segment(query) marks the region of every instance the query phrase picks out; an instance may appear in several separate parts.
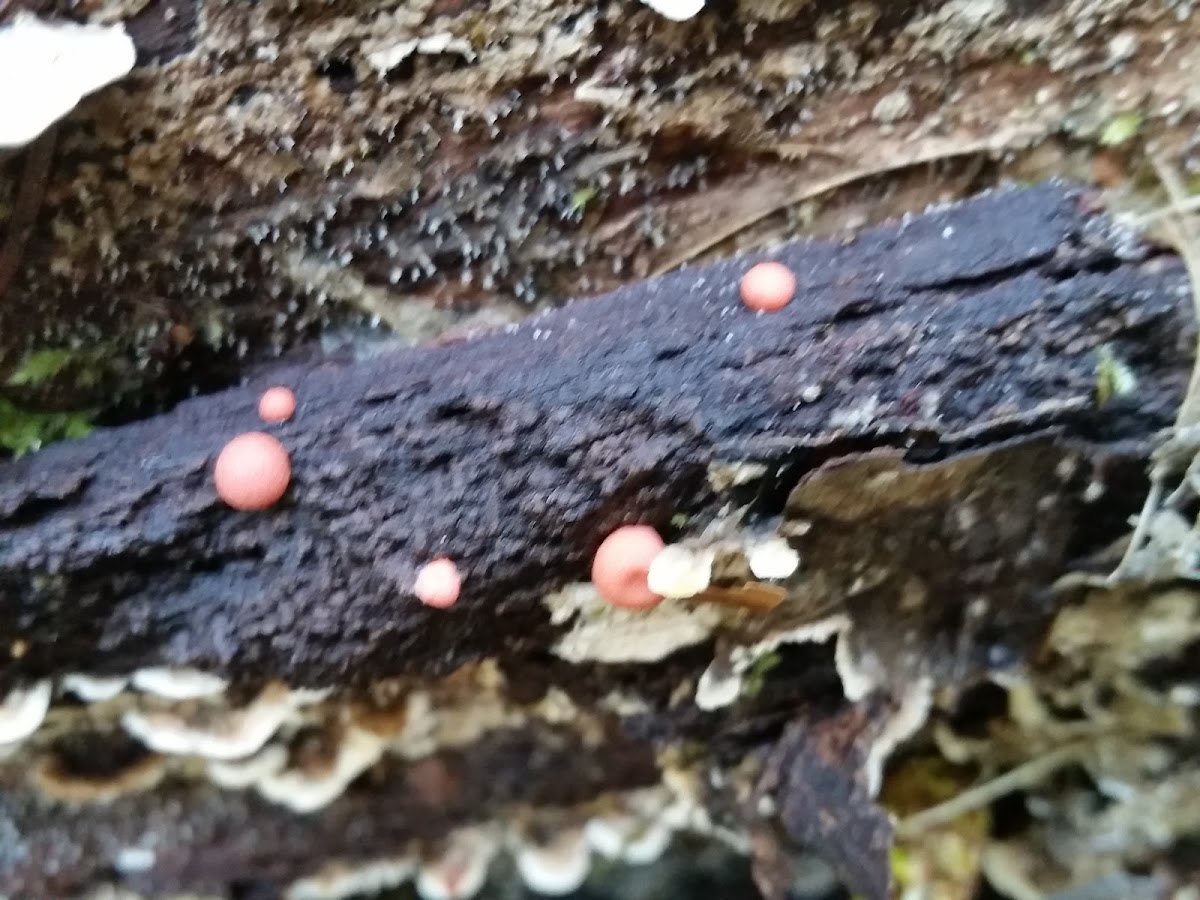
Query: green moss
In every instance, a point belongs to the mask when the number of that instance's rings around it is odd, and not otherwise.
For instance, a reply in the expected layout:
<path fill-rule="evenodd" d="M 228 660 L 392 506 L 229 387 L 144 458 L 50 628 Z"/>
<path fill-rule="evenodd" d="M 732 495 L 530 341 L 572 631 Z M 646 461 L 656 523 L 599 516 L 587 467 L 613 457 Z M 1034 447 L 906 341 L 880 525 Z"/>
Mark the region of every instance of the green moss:
<path fill-rule="evenodd" d="M 1137 389 L 1137 378 L 1127 364 L 1117 357 L 1109 345 L 1101 345 L 1097 351 L 1096 382 L 1096 398 L 1099 405 L 1104 406 L 1113 399 L 1129 395 Z"/>
<path fill-rule="evenodd" d="M 71 350 L 63 348 L 34 351 L 27 354 L 19 365 L 9 376 L 6 383 L 11 386 L 33 386 L 47 381 L 57 375 L 71 363 L 74 354 Z"/>
<path fill-rule="evenodd" d="M 93 412 L 44 412 L 25 409 L 0 396 L 0 446 L 17 456 L 36 451 L 46 444 L 60 440 L 84 437 L 92 430 Z"/>
<path fill-rule="evenodd" d="M 1103 147 L 1115 147 L 1123 145 L 1136 136 L 1140 132 L 1143 122 L 1142 114 L 1135 112 L 1130 112 L 1117 115 L 1109 121 L 1098 137 L 1098 144 Z"/>
<path fill-rule="evenodd" d="M 743 677 L 742 696 L 752 698 L 756 697 L 761 691 L 765 683 L 766 678 L 769 672 L 780 663 L 781 659 L 779 652 L 772 651 L 764 654 L 757 659 Z"/>

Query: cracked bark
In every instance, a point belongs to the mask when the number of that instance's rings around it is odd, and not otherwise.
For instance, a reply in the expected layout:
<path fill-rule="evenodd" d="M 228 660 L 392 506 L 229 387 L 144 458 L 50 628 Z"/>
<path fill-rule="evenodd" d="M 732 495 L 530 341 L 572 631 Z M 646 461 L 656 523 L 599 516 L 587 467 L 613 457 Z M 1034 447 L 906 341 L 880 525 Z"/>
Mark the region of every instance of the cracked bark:
<path fill-rule="evenodd" d="M 485 817 L 513 801 L 552 805 L 653 779 L 653 749 L 700 741 L 716 766 L 771 748 L 788 721 L 804 717 L 816 733 L 854 717 L 824 644 L 801 649 L 757 696 L 710 714 L 672 697 L 712 659 L 704 645 L 646 665 L 570 664 L 547 654 L 564 626 L 552 624 L 542 598 L 585 576 L 594 547 L 618 523 L 645 521 L 680 539 L 739 508 L 747 532 L 804 520 L 807 530 L 791 532 L 806 579 L 777 613 L 717 631 L 717 648 L 840 609 L 854 622 L 853 646 L 876 708 L 886 707 L 917 674 L 959 688 L 987 669 L 1025 656 L 1055 602 L 1045 590 L 1069 560 L 1111 541 L 1139 499 L 1138 469 L 1152 434 L 1169 424 L 1188 376 L 1193 329 L 1182 270 L 1174 258 L 1128 241 L 1075 190 L 1052 184 L 991 194 L 864 234 L 850 243 L 795 243 L 777 253 L 799 277 L 797 300 L 776 316 L 751 315 L 736 300 L 737 276 L 754 257 L 691 269 L 581 302 L 478 339 L 360 362 L 280 371 L 270 379 L 296 389 L 299 413 L 277 432 L 293 456 L 294 481 L 286 499 L 268 513 L 235 513 L 218 502 L 210 483 L 211 460 L 227 438 L 254 427 L 257 384 L 189 401 L 166 414 L 0 466 L 0 614 L 12 652 L 0 661 L 4 688 L 77 670 L 120 675 L 150 665 L 197 666 L 249 687 L 277 677 L 294 687 L 336 685 L 346 696 L 397 675 L 434 680 L 473 660 L 498 659 L 519 702 L 534 702 L 553 684 L 589 711 L 614 687 L 638 694 L 646 708 L 632 716 L 601 712 L 611 729 L 592 777 L 556 795 L 552 760 L 506 797 L 468 779 L 455 809 Z M 390 804 L 396 776 L 384 765 L 321 813 L 304 819 L 191 782 L 170 780 L 147 797 L 65 814 L 41 802 L 9 764 L 0 818 L 14 850 L 0 859 L 0 889 L 21 896 L 57 896 L 111 876 L 104 859 L 133 833 L 144 802 L 160 810 L 154 827 L 179 836 L 179 852 L 130 881 L 153 891 L 247 880 L 280 887 L 312 864 L 284 848 L 321 846 L 350 819 L 380 822 L 363 845 L 333 841 L 330 857 L 436 833 L 417 813 Z M 462 600 L 447 613 L 421 607 L 409 590 L 420 563 L 445 552 L 465 574 Z M 1105 342 L 1139 374 L 1140 391 L 1100 407 L 1095 400 L 1096 348 Z M 792 840 L 828 839 L 805 826 L 807 778 L 776 777 L 781 824 Z M 879 869 L 842 855 L 842 874 L 864 895 L 880 896 Z M 728 490 L 712 482 L 714 466 L 762 463 L 764 475 Z M 486 765 L 507 774 L 524 759 L 493 734 L 470 752 L 503 757 Z M 844 796 L 862 795 L 861 756 L 845 754 Z M 1109 487 L 1104 516 L 1089 511 L 1083 491 L 1092 479 Z M 767 768 L 808 757 L 785 740 Z M 866 560 L 886 573 L 858 590 Z M 919 662 L 900 637 L 918 635 Z M 555 743 L 531 726 L 528 741 Z"/>

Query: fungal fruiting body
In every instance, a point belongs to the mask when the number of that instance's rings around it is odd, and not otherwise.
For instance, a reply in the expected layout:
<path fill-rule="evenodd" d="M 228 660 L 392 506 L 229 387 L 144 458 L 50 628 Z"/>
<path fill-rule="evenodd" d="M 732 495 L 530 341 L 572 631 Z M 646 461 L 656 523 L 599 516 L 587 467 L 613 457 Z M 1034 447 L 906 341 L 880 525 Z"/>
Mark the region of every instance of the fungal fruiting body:
<path fill-rule="evenodd" d="M 693 17 L 703 9 L 705 0 L 643 0 L 643 3 L 661 15 L 673 21 L 684 21 Z"/>
<path fill-rule="evenodd" d="M 520 842 L 515 852 L 515 862 L 517 870 L 526 886 L 535 893 L 546 896 L 563 896 L 576 892 L 585 882 L 591 869 L 590 849 L 582 828 L 565 828 L 546 843 Z"/>
<path fill-rule="evenodd" d="M 500 846 L 496 836 L 485 829 L 467 828 L 451 834 L 438 853 L 422 863 L 417 873 L 416 884 L 417 893 L 424 900 L 466 900 L 479 894 L 485 884 L 489 867 Z"/>
<path fill-rule="evenodd" d="M 776 312 L 784 308 L 793 298 L 796 288 L 796 278 L 789 268 L 779 262 L 764 262 L 755 265 L 744 274 L 740 283 L 740 295 L 745 305 L 751 309 L 763 312 Z"/>
<path fill-rule="evenodd" d="M 651 563 L 664 547 L 664 542 L 655 529 L 644 525 L 618 527 L 602 542 L 595 555 L 592 567 L 592 582 L 599 594 L 609 603 L 620 608 L 639 610 L 651 609 L 664 599 L 650 589 L 647 579 Z"/>
<path fill-rule="evenodd" d="M 7 695 L 0 699 L 0 745 L 17 742 L 31 735 L 42 723 L 48 711 L 52 693 L 52 682 L 45 680 L 26 688 L 13 689 Z"/>
<path fill-rule="evenodd" d="M 414 592 L 420 601 L 426 605 L 442 609 L 450 607 L 457 601 L 461 588 L 461 576 L 455 563 L 448 558 L 442 557 L 433 560 L 423 566 L 418 573 L 414 587 Z"/>
<path fill-rule="evenodd" d="M 0 117 L 0 147 L 17 147 L 32 141 L 47 128 L 74 108 L 84 96 L 126 75 L 136 64 L 136 47 L 122 25 L 103 26 L 44 21 L 27 14 L 18 14 L 12 21 L 0 28 Z"/>
<path fill-rule="evenodd" d="M 289 388 L 278 386 L 266 390 L 259 399 L 258 412 L 261 419 L 265 422 L 275 424 L 287 421 L 294 415 L 296 407 L 296 400 L 295 395 Z"/>
<path fill-rule="evenodd" d="M 249 432 L 234 438 L 221 451 L 214 467 L 214 481 L 218 495 L 227 505 L 240 510 L 262 510 L 270 507 L 283 497 L 290 482 L 291 468 L 289 456 L 282 444 L 273 436 L 260 432 Z"/>

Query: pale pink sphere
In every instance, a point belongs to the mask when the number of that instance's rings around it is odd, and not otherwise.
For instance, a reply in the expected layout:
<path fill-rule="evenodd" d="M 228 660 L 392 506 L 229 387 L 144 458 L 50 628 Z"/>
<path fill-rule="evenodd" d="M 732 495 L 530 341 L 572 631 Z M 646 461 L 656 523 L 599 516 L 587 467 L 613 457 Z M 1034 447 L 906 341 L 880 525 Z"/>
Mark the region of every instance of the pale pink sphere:
<path fill-rule="evenodd" d="M 291 467 L 288 452 L 274 436 L 261 432 L 250 432 L 235 437 L 224 446 L 215 463 L 213 474 L 216 490 L 221 499 L 231 507 L 241 510 L 262 510 L 270 507 L 282 498 L 290 483 Z"/>
<path fill-rule="evenodd" d="M 664 599 L 650 590 L 647 579 L 650 563 L 664 547 L 664 542 L 655 529 L 644 524 L 618 527 L 602 542 L 595 555 L 592 567 L 592 582 L 599 593 L 608 603 L 621 608 L 643 610 L 653 608 Z"/>
<path fill-rule="evenodd" d="M 764 262 L 755 265 L 743 275 L 740 285 L 741 298 L 747 307 L 758 311 L 775 312 L 784 308 L 794 296 L 796 288 L 796 278 L 788 267 L 779 262 Z"/>
<path fill-rule="evenodd" d="M 269 423 L 281 423 L 288 420 L 294 415 L 296 407 L 296 399 L 294 393 L 287 387 L 277 386 L 267 390 L 262 394 L 258 406 L 258 412 L 261 419 Z"/>
<path fill-rule="evenodd" d="M 462 579 L 456 564 L 450 558 L 440 557 L 425 564 L 418 572 L 415 583 L 414 592 L 420 601 L 429 606 L 442 609 L 451 607 L 457 600 L 460 594 Z"/>

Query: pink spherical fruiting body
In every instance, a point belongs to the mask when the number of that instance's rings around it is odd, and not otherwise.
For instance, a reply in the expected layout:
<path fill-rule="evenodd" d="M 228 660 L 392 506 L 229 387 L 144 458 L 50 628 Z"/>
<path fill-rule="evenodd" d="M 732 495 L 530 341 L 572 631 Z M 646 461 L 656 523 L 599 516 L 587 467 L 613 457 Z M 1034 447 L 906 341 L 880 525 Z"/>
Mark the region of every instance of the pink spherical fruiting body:
<path fill-rule="evenodd" d="M 270 423 L 281 423 L 287 421 L 294 415 L 296 407 L 296 399 L 294 393 L 286 387 L 278 386 L 269 389 L 263 393 L 259 400 L 258 411 L 260 418 L 264 421 Z"/>
<path fill-rule="evenodd" d="M 414 592 L 420 601 L 426 605 L 442 609 L 452 607 L 458 598 L 461 590 L 461 575 L 455 563 L 448 558 L 440 557 L 425 564 L 418 572 L 414 587 Z"/>
<path fill-rule="evenodd" d="M 289 486 L 291 474 L 290 458 L 287 451 L 277 439 L 263 432 L 249 432 L 236 437 L 227 443 L 218 456 L 213 471 L 214 483 L 219 496 L 227 505 L 240 510 L 261 510 L 269 508 L 281 499 Z"/>
<path fill-rule="evenodd" d="M 764 312 L 776 312 L 784 308 L 793 298 L 796 288 L 796 278 L 788 267 L 779 262 L 764 262 L 755 265 L 743 275 L 740 285 L 740 294 L 744 304 L 751 309 Z"/>
<path fill-rule="evenodd" d="M 665 545 L 657 530 L 645 524 L 618 527 L 601 544 L 594 557 L 591 574 L 593 584 L 600 595 L 609 603 L 620 608 L 640 610 L 650 609 L 659 604 L 663 598 L 651 591 L 647 583 L 647 576 L 651 562 Z"/>

